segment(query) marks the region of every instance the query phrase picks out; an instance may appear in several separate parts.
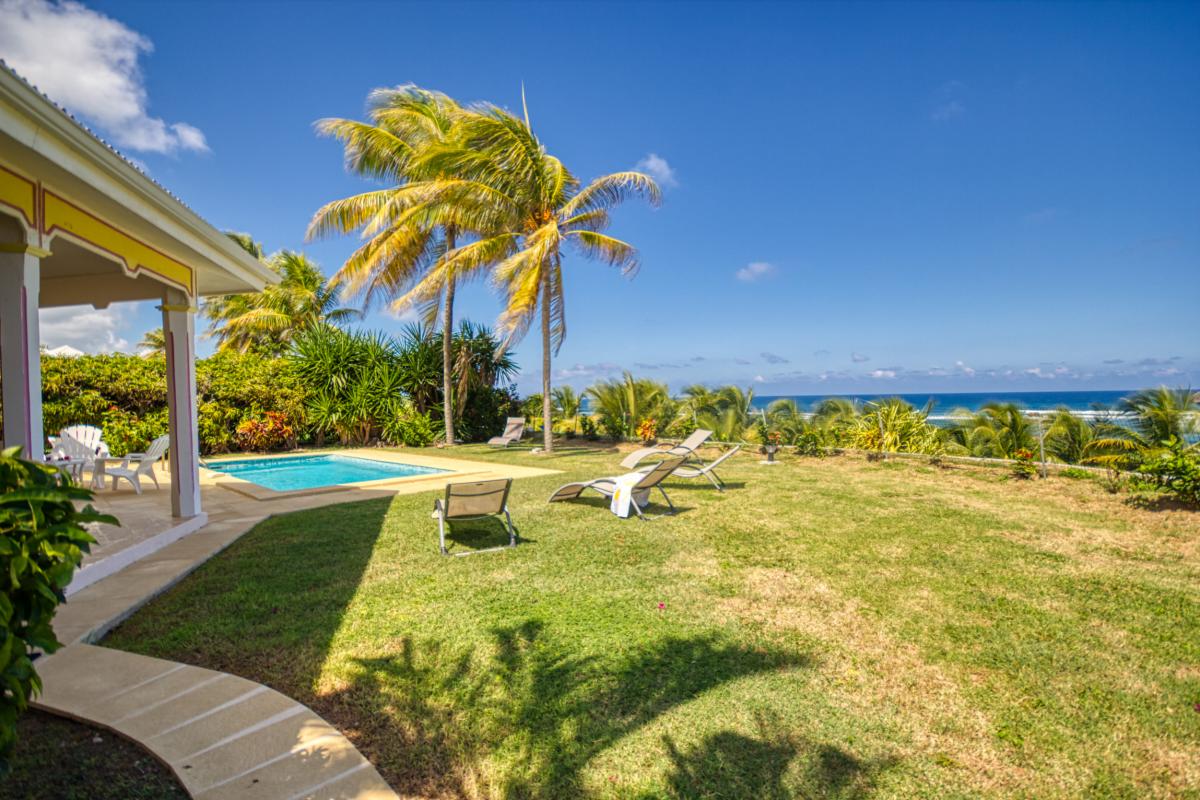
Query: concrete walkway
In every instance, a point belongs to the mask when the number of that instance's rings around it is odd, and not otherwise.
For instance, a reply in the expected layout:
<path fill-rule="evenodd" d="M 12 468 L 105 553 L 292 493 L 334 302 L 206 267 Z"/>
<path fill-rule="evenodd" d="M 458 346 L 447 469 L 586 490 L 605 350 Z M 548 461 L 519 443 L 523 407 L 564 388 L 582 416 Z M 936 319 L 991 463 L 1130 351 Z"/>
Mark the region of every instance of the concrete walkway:
<path fill-rule="evenodd" d="M 262 798 L 389 800 L 397 797 L 372 766 L 344 736 L 308 708 L 263 685 L 228 674 L 78 642 L 36 664 L 46 686 L 36 705 L 41 708 L 107 728 L 141 744 L 171 768 L 188 792 L 198 800 Z"/>
<path fill-rule="evenodd" d="M 58 652 L 35 662 L 45 688 L 32 704 L 42 710 L 105 727 L 142 745 L 170 767 L 188 792 L 201 800 L 381 800 L 398 798 L 373 767 L 343 735 L 308 708 L 265 686 L 233 675 L 92 645 L 108 631 L 269 516 L 311 507 L 442 488 L 443 480 L 357 492 L 337 492 L 259 501 L 212 484 L 201 489 L 210 520 L 204 528 L 71 595 L 53 622 L 58 638 L 67 645 Z M 454 479 L 549 474 L 551 470 L 470 461 Z M 429 546 L 438 546 L 431 527 Z"/>

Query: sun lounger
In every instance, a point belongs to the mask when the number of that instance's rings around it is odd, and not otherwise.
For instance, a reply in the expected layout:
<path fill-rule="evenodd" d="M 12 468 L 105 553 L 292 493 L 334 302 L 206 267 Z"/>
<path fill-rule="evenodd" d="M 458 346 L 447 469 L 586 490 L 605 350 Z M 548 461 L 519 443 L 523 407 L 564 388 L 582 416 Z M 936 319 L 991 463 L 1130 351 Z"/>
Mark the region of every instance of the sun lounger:
<path fill-rule="evenodd" d="M 689 478 L 706 477 L 719 492 L 724 490 L 724 482 L 716 472 L 715 468 L 740 450 L 740 445 L 730 449 L 711 462 L 697 466 L 682 466 L 675 470 L 674 475 L 683 478 Z M 642 471 L 649 471 L 648 467 Z"/>
<path fill-rule="evenodd" d="M 440 550 L 443 555 L 448 555 L 445 540 L 446 526 L 452 522 L 474 520 L 503 515 L 510 540 L 508 547 L 516 547 L 516 535 L 507 507 L 507 499 L 512 483 L 511 477 L 484 481 L 451 483 L 447 484 L 444 498 L 435 499 L 433 517 L 438 521 Z M 504 546 L 455 554 L 466 555 L 504 549 Z"/>
<path fill-rule="evenodd" d="M 507 418 L 505 430 L 503 434 L 499 436 L 491 438 L 488 442 L 489 445 L 495 447 L 507 447 L 510 443 L 519 441 L 523 435 L 525 422 L 524 417 L 518 418 Z"/>
<path fill-rule="evenodd" d="M 640 519 L 647 519 L 642 511 L 648 504 L 651 490 L 657 488 L 668 505 L 671 514 L 675 513 L 675 507 L 661 485 L 685 460 L 685 456 L 676 456 L 658 463 L 644 473 L 632 473 L 642 475 L 641 479 L 631 485 L 631 505 Z M 577 499 L 585 490 L 591 489 L 610 499 L 618 489 L 618 483 L 624 476 L 614 476 L 582 482 L 569 483 L 558 488 L 550 497 L 548 502 L 564 501 Z"/>
<path fill-rule="evenodd" d="M 713 431 L 705 430 L 696 430 L 680 444 L 674 445 L 664 443 L 651 447 L 641 448 L 630 453 L 621 463 L 622 468 L 634 470 L 640 462 L 651 456 L 680 456 L 689 457 L 713 435 Z"/>

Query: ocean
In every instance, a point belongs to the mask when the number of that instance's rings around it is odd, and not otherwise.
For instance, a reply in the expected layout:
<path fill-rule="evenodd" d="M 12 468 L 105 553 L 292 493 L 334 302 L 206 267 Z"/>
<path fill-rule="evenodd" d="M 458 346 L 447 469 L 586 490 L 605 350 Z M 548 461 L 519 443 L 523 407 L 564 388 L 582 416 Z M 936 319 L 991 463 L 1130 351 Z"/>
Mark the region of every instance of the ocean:
<path fill-rule="evenodd" d="M 766 408 L 771 402 L 782 397 L 789 397 L 795 400 L 802 410 L 809 410 L 826 397 L 845 397 L 864 402 L 887 397 L 899 397 L 919 408 L 932 401 L 934 414 L 944 414 L 957 409 L 977 410 L 988 402 L 1012 403 L 1030 410 L 1049 410 L 1064 407 L 1076 411 L 1108 409 L 1115 407 L 1120 399 L 1136 390 L 1115 391 L 1061 391 L 1015 392 L 953 393 L 861 395 L 763 395 L 754 397 L 753 404 L 756 409 Z"/>

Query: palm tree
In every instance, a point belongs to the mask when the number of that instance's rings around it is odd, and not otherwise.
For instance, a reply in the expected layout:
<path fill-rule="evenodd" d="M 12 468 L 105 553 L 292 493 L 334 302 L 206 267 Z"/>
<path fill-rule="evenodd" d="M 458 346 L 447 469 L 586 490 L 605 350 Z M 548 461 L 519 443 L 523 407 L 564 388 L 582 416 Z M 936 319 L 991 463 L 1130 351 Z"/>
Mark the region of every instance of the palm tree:
<path fill-rule="evenodd" d="M 208 336 L 217 338 L 221 350 L 253 351 L 273 355 L 282 354 L 299 333 L 327 324 L 339 324 L 361 316 L 356 310 L 340 307 L 340 291 L 328 283 L 317 265 L 301 253 L 284 250 L 268 258 L 265 263 L 281 277 L 279 283 L 268 287 L 261 293 L 226 297 L 219 302 L 206 304 L 204 311 L 209 320 Z"/>
<path fill-rule="evenodd" d="M 491 215 L 445 182 L 454 176 L 423 158 L 432 146 L 456 147 L 459 122 L 469 114 L 447 95 L 409 85 L 373 91 L 368 102 L 369 122 L 328 118 L 317 123 L 318 132 L 343 141 L 347 169 L 368 179 L 388 181 L 389 186 L 328 203 L 316 212 L 308 228 L 308 238 L 357 232 L 366 240 L 334 276 L 334 281 L 362 300 L 364 310 L 376 301 L 389 302 L 399 311 L 415 300 L 427 324 L 437 319 L 440 305 L 445 443 L 454 444 L 454 417 L 464 406 L 463 400 L 454 400 L 453 342 L 454 302 L 457 283 L 471 272 L 448 269 L 438 285 L 416 297 L 400 297 L 414 282 L 445 261 L 447 254 L 455 251 L 462 236 L 490 232 Z"/>
<path fill-rule="evenodd" d="M 674 414 L 674 403 L 665 384 L 642 378 L 637 378 L 626 371 L 621 378 L 601 381 L 585 390 L 585 394 L 592 399 L 595 411 L 601 420 L 601 424 L 611 436 L 630 436 L 644 420 L 653 419 L 661 422 Z"/>
<path fill-rule="evenodd" d="M 556 418 L 559 422 L 576 421 L 579 415 L 581 406 L 581 398 L 570 385 L 553 388 L 553 406 Z"/>
<path fill-rule="evenodd" d="M 505 307 L 497 322 L 505 350 L 524 337 L 541 309 L 544 450 L 553 450 L 551 361 L 566 336 L 563 271 L 563 246 L 572 244 L 586 257 L 597 258 L 631 275 L 639 265 L 635 247 L 603 233 L 609 223 L 609 211 L 632 195 L 643 196 L 656 206 L 661 200 L 660 189 L 650 176 L 632 170 L 603 176 L 581 188 L 579 180 L 556 158 L 548 154 L 529 125 L 527 113 L 524 120 L 494 106 L 482 106 L 460 119 L 459 140 L 430 148 L 422 169 L 441 176 L 457 176 L 429 187 L 442 200 L 465 203 L 499 232 L 481 235 L 479 240 L 449 252 L 404 299 L 412 303 L 426 302 L 456 276 L 492 267 L 494 283 L 504 296 Z"/>
<path fill-rule="evenodd" d="M 143 357 L 155 357 L 164 355 L 166 346 L 164 330 L 160 327 L 146 332 L 139 344 L 139 348 Z"/>
<path fill-rule="evenodd" d="M 486 326 L 463 320 L 452 339 L 453 373 L 457 377 L 453 395 L 455 416 L 461 416 L 471 393 L 479 390 L 494 388 L 499 382 L 510 381 L 517 376 L 518 369 L 516 363 L 507 352 L 498 352 L 498 343 L 491 330 Z"/>
<path fill-rule="evenodd" d="M 1037 447 L 1037 437 L 1034 426 L 1018 406 L 1012 403 L 991 402 L 983 405 L 977 413 L 956 412 L 960 419 L 951 433 L 953 438 L 974 456 L 1011 459 L 1018 450 L 1036 451 Z"/>
<path fill-rule="evenodd" d="M 1200 429 L 1200 393 L 1188 388 L 1171 389 L 1165 386 L 1140 391 L 1121 400 L 1117 409 L 1129 416 L 1129 424 L 1113 421 L 1102 426 L 1091 446 L 1091 454 L 1087 461 L 1115 468 L 1128 467 L 1153 455 L 1171 442 L 1185 442 Z M 1192 443 L 1189 447 L 1196 448 L 1200 443 Z"/>
<path fill-rule="evenodd" d="M 1064 407 L 1060 407 L 1055 413 L 1045 431 L 1044 442 L 1047 453 L 1053 458 L 1064 463 L 1081 463 L 1092 453 L 1096 438 L 1097 428 L 1090 422 Z"/>

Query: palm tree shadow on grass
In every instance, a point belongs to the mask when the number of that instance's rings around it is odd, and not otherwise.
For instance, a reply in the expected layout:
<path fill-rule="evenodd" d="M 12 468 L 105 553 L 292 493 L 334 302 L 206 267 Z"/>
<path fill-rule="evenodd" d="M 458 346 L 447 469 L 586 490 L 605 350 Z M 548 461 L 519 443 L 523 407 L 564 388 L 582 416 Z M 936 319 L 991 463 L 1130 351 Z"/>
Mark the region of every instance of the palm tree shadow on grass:
<path fill-rule="evenodd" d="M 798 669 L 811 663 L 805 655 L 747 647 L 710 635 L 666 638 L 614 659 L 575 655 L 553 644 L 542 622 L 530 619 L 512 626 L 492 629 L 491 653 L 481 658 L 478 650 L 447 654 L 439 643 L 418 644 L 406 638 L 396 656 L 354 660 L 359 672 L 338 696 L 323 699 L 339 708 L 354 707 L 359 730 L 368 735 L 358 741 L 393 786 L 405 793 L 463 796 L 475 793 L 510 798 L 587 797 L 583 771 L 596 755 L 666 712 L 728 681 L 768 671 Z M 761 761 L 753 746 L 745 746 L 747 756 Z M 732 738 L 717 744 L 736 745 Z"/>
<path fill-rule="evenodd" d="M 664 737 L 664 745 L 673 767 L 667 779 L 667 797 L 678 798 L 755 798 L 759 800 L 787 800 L 791 798 L 812 796 L 850 800 L 870 796 L 877 776 L 898 763 L 890 757 L 866 762 L 837 746 L 816 742 L 788 732 L 775 716 L 760 714 L 757 721 L 759 730 L 757 737 L 734 731 L 720 731 L 683 753 L 670 737 Z M 791 788 L 784 782 L 790 769 L 801 787 Z M 643 800 L 659 795 L 644 795 Z"/>

